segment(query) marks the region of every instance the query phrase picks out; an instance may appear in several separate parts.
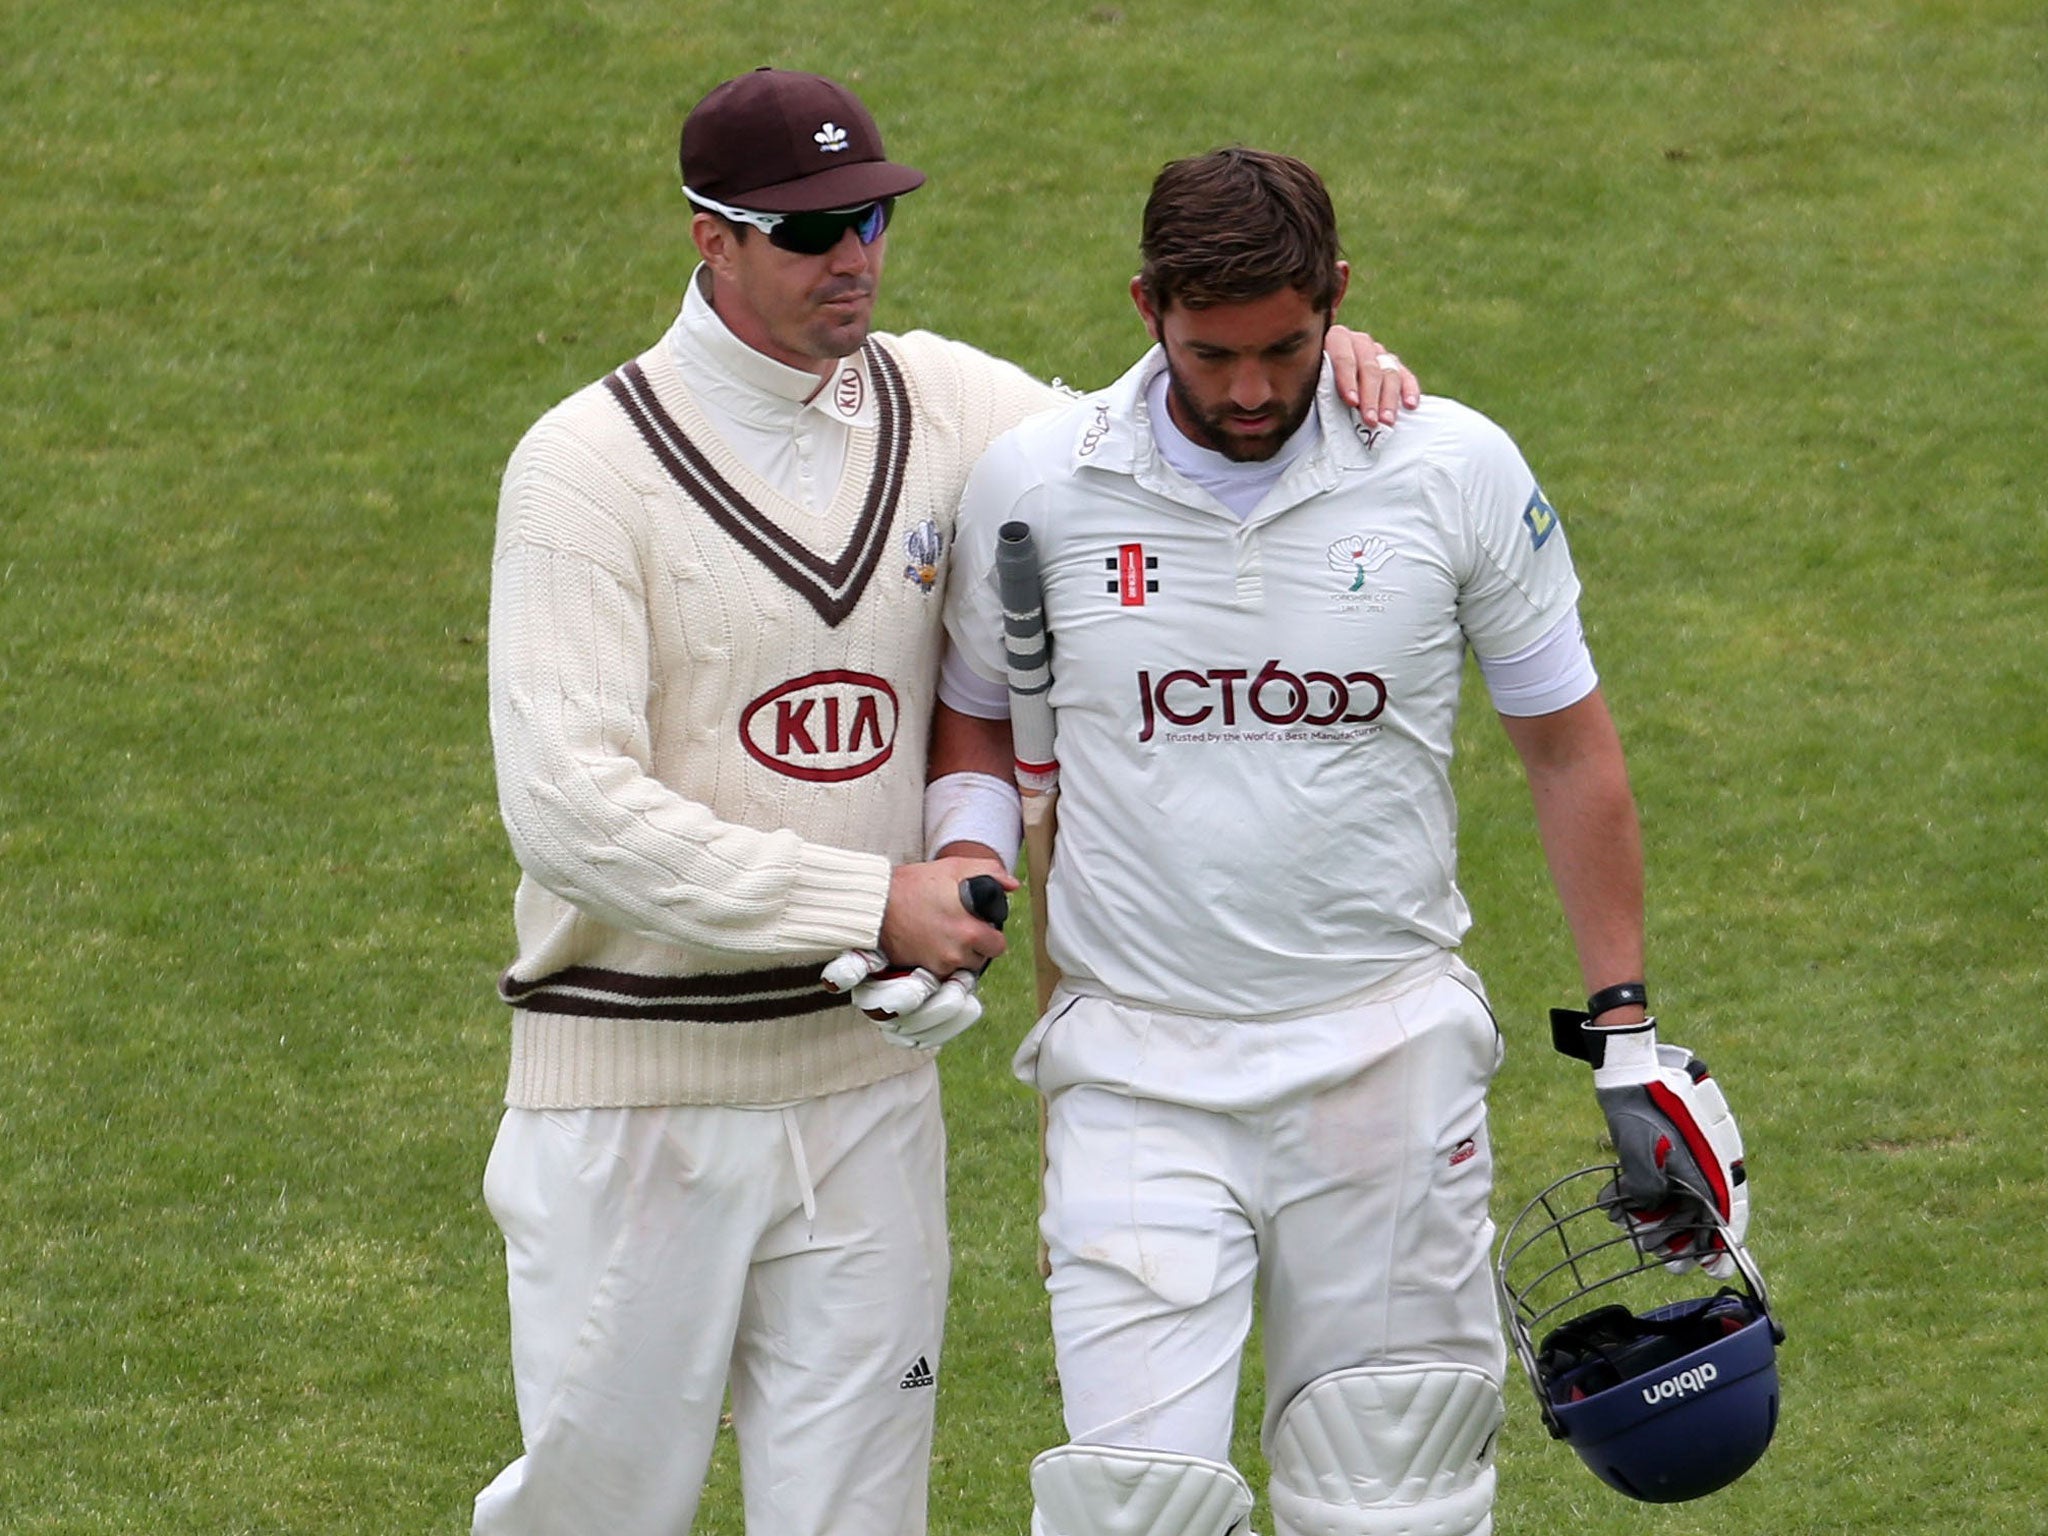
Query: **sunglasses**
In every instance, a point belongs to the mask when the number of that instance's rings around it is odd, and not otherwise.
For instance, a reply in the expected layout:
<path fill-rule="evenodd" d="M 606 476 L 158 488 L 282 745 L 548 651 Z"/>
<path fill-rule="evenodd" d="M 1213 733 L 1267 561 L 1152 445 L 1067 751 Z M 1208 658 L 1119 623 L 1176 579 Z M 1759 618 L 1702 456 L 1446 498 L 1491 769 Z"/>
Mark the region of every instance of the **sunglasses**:
<path fill-rule="evenodd" d="M 783 214 L 737 208 L 716 201 L 685 187 L 685 195 L 693 205 L 732 221 L 760 229 L 774 246 L 798 254 L 814 256 L 830 252 L 851 229 L 862 245 L 871 245 L 889 225 L 895 198 L 884 198 L 851 208 Z"/>

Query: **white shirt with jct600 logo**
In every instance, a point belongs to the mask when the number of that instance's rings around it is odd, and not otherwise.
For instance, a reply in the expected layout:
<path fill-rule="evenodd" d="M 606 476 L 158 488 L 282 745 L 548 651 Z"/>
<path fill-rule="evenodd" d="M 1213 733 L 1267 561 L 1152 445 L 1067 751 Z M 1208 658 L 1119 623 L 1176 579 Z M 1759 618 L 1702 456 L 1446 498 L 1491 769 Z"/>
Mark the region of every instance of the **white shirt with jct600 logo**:
<path fill-rule="evenodd" d="M 1319 437 L 1243 520 L 1171 469 L 1155 448 L 1144 391 L 1162 363 L 1156 350 L 1109 390 L 1033 420 L 996 442 L 973 474 L 963 504 L 947 618 L 954 645 L 984 679 L 1002 678 L 1001 610 L 991 574 L 998 527 L 1018 518 L 1034 528 L 1053 643 L 1053 702 L 1064 785 L 1049 901 L 1051 953 L 1074 983 L 1153 1007 L 1245 1017 L 1306 1011 L 1344 999 L 1461 938 L 1470 916 L 1455 881 L 1455 813 L 1448 773 L 1466 650 L 1503 658 L 1543 636 L 1574 608 L 1579 590 L 1562 528 L 1512 441 L 1484 416 L 1434 397 L 1367 443 L 1326 379 L 1311 422 Z"/>

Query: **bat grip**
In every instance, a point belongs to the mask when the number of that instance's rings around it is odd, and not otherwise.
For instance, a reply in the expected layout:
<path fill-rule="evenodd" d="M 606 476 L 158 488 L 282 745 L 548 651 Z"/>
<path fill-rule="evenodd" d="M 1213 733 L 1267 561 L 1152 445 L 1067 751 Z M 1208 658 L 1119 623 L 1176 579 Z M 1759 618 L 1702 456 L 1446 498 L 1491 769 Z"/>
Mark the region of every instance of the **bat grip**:
<path fill-rule="evenodd" d="M 1007 894 L 995 877 L 984 874 L 967 877 L 960 884 L 960 899 L 965 909 L 999 931 L 1007 920 L 1009 906 Z"/>

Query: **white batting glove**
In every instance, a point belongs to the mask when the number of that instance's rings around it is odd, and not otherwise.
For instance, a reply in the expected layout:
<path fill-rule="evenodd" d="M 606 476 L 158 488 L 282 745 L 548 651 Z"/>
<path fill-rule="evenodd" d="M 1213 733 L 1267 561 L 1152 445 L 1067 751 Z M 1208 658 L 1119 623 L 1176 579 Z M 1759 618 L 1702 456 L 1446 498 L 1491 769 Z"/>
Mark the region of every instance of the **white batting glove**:
<path fill-rule="evenodd" d="M 873 1008 L 863 1009 L 892 1043 L 913 1048 L 934 1049 L 968 1029 L 982 1018 L 984 1010 L 977 994 L 978 973 L 962 969 L 937 984 L 924 1002 L 907 1012 L 887 1018 Z M 930 981 L 930 973 L 921 971 L 916 974 Z"/>
<path fill-rule="evenodd" d="M 1588 1028 L 1582 1015 L 1571 1015 L 1553 1011 L 1553 1026 L 1561 1029 L 1560 1016 L 1581 1026 L 1583 1050 L 1568 1052 L 1593 1062 L 1596 1096 L 1606 1119 L 1620 1169 L 1614 1188 L 1617 1221 L 1624 1221 L 1644 1251 L 1663 1256 L 1666 1268 L 1677 1274 L 1696 1264 L 1716 1279 L 1731 1279 L 1737 1270 L 1725 1242 L 1743 1240 L 1748 1221 L 1748 1195 L 1741 1135 L 1722 1091 L 1703 1062 L 1682 1046 L 1658 1044 L 1653 1020 L 1609 1029 Z"/>
<path fill-rule="evenodd" d="M 940 989 L 940 979 L 924 968 L 894 966 L 879 949 L 845 950 L 824 968 L 819 981 L 826 991 L 846 996 L 868 1017 L 884 1024 L 894 1023 L 926 1006 Z"/>
<path fill-rule="evenodd" d="M 925 968 L 893 967 L 878 950 L 848 950 L 826 966 L 820 982 L 828 991 L 846 995 L 865 1016 L 876 1022 L 887 1040 L 908 1048 L 935 1049 L 979 1021 L 985 1011 L 977 995 L 978 973 L 958 970 L 943 981 Z"/>
<path fill-rule="evenodd" d="M 819 982 L 828 992 L 847 996 L 895 1044 L 909 1048 L 934 1050 L 978 1022 L 985 1010 L 977 995 L 979 972 L 961 968 L 943 980 L 924 968 L 894 966 L 880 950 L 850 948 L 825 966 Z M 1006 895 L 994 877 L 979 874 L 962 881 L 959 893 L 964 908 L 999 930 L 1009 914 Z"/>
<path fill-rule="evenodd" d="M 888 966 L 887 957 L 875 949 L 848 949 L 825 966 L 820 978 L 823 989 L 836 995 L 847 995 L 872 975 Z"/>

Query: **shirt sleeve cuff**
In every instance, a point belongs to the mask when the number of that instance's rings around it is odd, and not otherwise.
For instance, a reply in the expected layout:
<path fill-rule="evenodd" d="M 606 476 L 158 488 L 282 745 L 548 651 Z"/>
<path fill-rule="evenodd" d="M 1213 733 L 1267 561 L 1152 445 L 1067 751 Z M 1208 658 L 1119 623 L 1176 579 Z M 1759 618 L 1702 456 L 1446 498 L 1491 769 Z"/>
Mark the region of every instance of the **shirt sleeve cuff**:
<path fill-rule="evenodd" d="M 892 864 L 883 856 L 807 844 L 785 913 L 786 934 L 793 946 L 831 949 L 874 946 L 878 940 L 889 895 Z"/>

